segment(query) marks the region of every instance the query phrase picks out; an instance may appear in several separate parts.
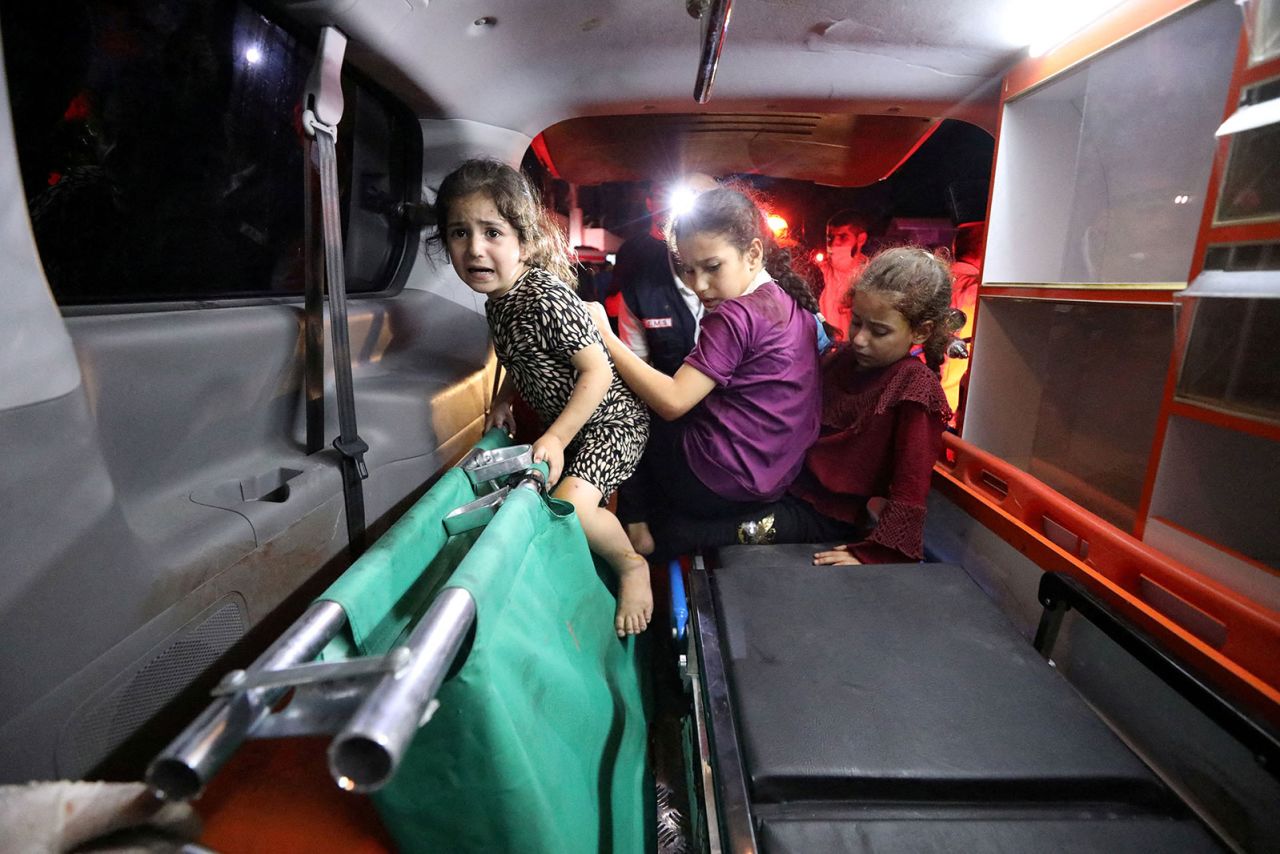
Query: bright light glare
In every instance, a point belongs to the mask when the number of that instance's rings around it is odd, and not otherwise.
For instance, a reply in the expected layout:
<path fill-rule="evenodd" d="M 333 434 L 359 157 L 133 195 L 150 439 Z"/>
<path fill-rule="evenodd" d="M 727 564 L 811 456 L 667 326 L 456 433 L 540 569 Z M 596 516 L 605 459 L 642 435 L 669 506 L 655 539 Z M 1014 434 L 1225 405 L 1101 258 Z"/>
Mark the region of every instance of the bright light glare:
<path fill-rule="evenodd" d="M 245 60 L 251 65 L 256 65 L 262 60 L 262 51 L 256 46 L 251 46 L 245 50 L 244 55 Z"/>
<path fill-rule="evenodd" d="M 670 209 L 673 216 L 678 217 L 688 213 L 693 207 L 697 194 L 693 189 L 684 185 L 677 185 L 670 193 Z"/>
<path fill-rule="evenodd" d="M 1025 37 L 1029 43 L 1029 55 L 1036 58 L 1043 55 L 1118 5 L 1124 0 L 1059 0 L 1059 2 L 1039 4 L 1033 19 L 1028 20 L 1029 30 Z"/>
<path fill-rule="evenodd" d="M 770 212 L 767 216 L 768 226 L 776 237 L 781 237 L 787 230 L 789 226 L 788 222 L 781 216 Z"/>
<path fill-rule="evenodd" d="M 814 262 L 819 264 L 823 262 L 825 258 L 825 254 L 820 251 L 814 254 L 813 258 Z"/>

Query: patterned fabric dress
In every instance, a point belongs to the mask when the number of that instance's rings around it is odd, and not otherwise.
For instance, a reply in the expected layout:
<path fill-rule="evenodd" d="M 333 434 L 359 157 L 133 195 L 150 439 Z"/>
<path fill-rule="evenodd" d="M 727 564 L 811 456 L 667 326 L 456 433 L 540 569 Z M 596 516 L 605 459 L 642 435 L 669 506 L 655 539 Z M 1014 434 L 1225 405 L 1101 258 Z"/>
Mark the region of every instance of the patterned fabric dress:
<path fill-rule="evenodd" d="M 578 375 L 571 362 L 572 356 L 592 343 L 603 347 L 602 339 L 580 298 L 564 283 L 543 269 L 530 268 L 505 295 L 485 301 L 486 316 L 499 361 L 510 373 L 519 392 L 547 426 L 556 420 L 567 404 Z M 634 472 L 648 439 L 649 411 L 615 372 L 604 399 L 566 448 L 564 476 L 575 476 L 595 486 L 606 498 Z"/>

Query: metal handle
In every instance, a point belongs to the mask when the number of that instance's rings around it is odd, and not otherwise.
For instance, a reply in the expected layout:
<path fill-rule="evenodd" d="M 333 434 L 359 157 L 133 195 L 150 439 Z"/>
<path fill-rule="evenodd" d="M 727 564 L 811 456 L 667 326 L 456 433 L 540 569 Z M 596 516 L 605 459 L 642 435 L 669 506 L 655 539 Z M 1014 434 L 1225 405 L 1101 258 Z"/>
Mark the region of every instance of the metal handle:
<path fill-rule="evenodd" d="M 195 797 L 270 710 L 287 689 L 277 687 L 256 689 L 230 697 L 222 697 L 215 701 L 151 762 L 145 778 L 158 797 L 168 800 L 185 800 Z M 320 601 L 312 604 L 298 621 L 254 662 L 248 672 L 281 669 L 312 660 L 347 622 L 346 614 L 341 605 L 331 601 Z"/>
<path fill-rule="evenodd" d="M 703 13 L 703 38 L 694 93 L 695 102 L 705 105 L 709 100 L 711 90 L 723 47 L 730 15 L 732 0 L 710 0 L 709 7 Z"/>
<path fill-rule="evenodd" d="M 364 701 L 350 721 L 330 745 L 328 753 L 331 773 L 341 788 L 354 791 L 372 791 L 382 787 L 393 775 L 413 736 L 428 716 L 434 697 L 475 621 L 476 605 L 470 593 L 462 588 L 447 588 L 440 593 L 404 644 L 411 652 L 409 663 L 397 672 L 385 676 Z"/>

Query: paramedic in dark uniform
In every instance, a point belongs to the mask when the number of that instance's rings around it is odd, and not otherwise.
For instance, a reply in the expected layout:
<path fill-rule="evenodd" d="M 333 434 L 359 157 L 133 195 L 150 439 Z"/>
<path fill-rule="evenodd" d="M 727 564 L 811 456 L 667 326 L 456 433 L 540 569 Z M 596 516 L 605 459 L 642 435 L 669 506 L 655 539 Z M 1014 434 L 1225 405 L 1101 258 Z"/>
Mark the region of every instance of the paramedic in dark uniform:
<path fill-rule="evenodd" d="M 666 210 L 655 210 L 653 194 L 645 198 L 650 217 L 650 231 L 627 240 L 617 252 L 613 283 L 622 293 L 623 303 L 619 318 L 619 337 L 629 348 L 665 374 L 674 375 L 696 342 L 703 308 L 698 298 L 677 276 L 663 231 L 683 193 L 691 200 L 693 194 L 716 187 L 715 181 L 708 176 L 696 174 L 684 179 L 679 188 L 669 191 Z"/>
<path fill-rule="evenodd" d="M 623 302 L 619 317 L 619 338 L 633 351 L 665 374 L 674 375 L 696 343 L 699 326 L 704 310 L 699 299 L 676 274 L 664 230 L 671 216 L 678 213 L 682 194 L 690 202 L 694 194 L 716 187 L 716 182 L 707 175 L 695 174 L 685 178 L 679 188 L 668 191 L 665 210 L 659 209 L 652 192 L 645 200 L 650 216 L 650 228 L 646 233 L 630 238 L 617 251 L 612 284 L 621 291 Z M 647 532 L 641 537 L 631 523 L 639 520 L 629 518 L 631 504 L 625 482 L 619 490 L 618 515 L 632 538 L 633 547 L 642 555 L 652 552 L 654 545 Z M 656 476 L 655 468 L 662 462 L 642 458 L 635 477 Z"/>

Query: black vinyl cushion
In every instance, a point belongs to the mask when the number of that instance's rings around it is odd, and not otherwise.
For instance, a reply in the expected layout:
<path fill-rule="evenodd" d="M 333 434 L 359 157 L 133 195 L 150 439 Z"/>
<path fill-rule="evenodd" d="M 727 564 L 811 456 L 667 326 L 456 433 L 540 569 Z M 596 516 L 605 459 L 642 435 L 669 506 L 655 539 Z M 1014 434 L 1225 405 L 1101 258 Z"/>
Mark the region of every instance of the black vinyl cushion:
<path fill-rule="evenodd" d="M 1159 807 L 1176 804 L 1163 786 L 1016 631 L 960 567 L 942 564 L 812 567 L 813 546 L 726 548 L 713 578 L 726 663 L 753 801 L 763 803 L 803 799 L 956 799 L 968 801 L 1115 801 Z"/>
<path fill-rule="evenodd" d="M 1223 851 L 1195 821 L 1148 816 L 1082 818 L 1077 816 L 1015 820 L 977 817 L 923 820 L 879 819 L 859 820 L 763 821 L 758 836 L 759 848 L 767 854 L 862 854 L 953 854 L 957 852 L 1091 852 L 1218 852 Z"/>

